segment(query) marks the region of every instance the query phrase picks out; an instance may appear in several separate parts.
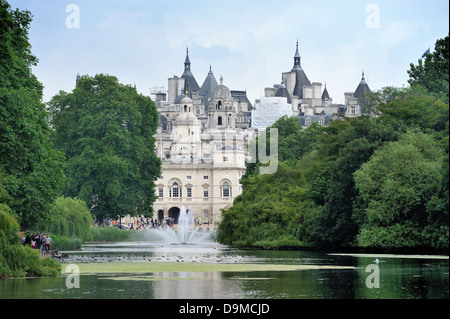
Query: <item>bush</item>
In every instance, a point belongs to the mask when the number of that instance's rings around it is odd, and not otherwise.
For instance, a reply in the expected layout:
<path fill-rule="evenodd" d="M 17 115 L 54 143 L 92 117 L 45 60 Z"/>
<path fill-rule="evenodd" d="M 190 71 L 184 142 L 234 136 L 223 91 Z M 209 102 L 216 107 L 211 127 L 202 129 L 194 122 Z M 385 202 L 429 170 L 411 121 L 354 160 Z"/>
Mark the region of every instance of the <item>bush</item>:
<path fill-rule="evenodd" d="M 91 235 L 91 239 L 94 241 L 125 241 L 129 239 L 132 232 L 131 232 L 127 230 L 122 230 L 118 228 L 114 227 L 110 227 L 106 226 L 107 227 L 91 227 L 90 231 Z"/>
<path fill-rule="evenodd" d="M 53 249 L 64 250 L 77 250 L 81 248 L 82 240 L 76 237 L 70 237 L 58 235 L 54 235 L 50 234 L 50 236 L 52 240 L 52 244 L 51 248 Z"/>
<path fill-rule="evenodd" d="M 41 222 L 35 227 L 39 230 L 56 235 L 72 237 L 76 237 L 84 241 L 88 241 L 92 239 L 90 229 L 93 222 L 92 216 L 84 201 L 67 197 L 60 197 L 55 202 L 52 208 L 50 219 Z"/>
<path fill-rule="evenodd" d="M 12 217 L 9 207 L 3 204 L 0 204 L 0 278 L 5 277 L 41 276 L 55 276 L 60 274 L 61 266 L 49 257 L 42 259 L 40 256 L 40 252 L 31 248 L 32 247 L 22 245 L 17 234 L 19 230 L 19 223 Z"/>

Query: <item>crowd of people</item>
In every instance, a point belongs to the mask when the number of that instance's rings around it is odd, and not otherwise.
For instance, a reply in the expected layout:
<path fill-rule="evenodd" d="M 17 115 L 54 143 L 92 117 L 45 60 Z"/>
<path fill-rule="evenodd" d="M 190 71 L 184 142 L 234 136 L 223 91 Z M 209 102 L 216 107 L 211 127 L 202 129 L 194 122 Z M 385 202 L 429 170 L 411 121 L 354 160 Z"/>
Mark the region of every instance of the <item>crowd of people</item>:
<path fill-rule="evenodd" d="M 140 217 L 141 218 L 135 218 L 133 222 L 129 223 L 120 223 L 119 221 L 110 219 L 109 220 L 105 220 L 101 223 L 96 223 L 97 226 L 112 226 L 119 227 L 123 229 L 135 230 L 152 229 L 161 229 L 170 228 L 174 226 L 175 222 L 174 218 L 168 217 L 162 220 L 157 219 Z M 198 229 L 199 232 L 206 231 L 206 232 L 210 231 L 209 222 L 208 220 L 206 227 L 207 228 L 203 228 L 198 218 L 194 218 L 194 227 Z"/>
<path fill-rule="evenodd" d="M 22 236 L 22 241 L 23 245 L 28 245 L 32 247 L 30 248 L 41 250 L 42 252 L 46 252 L 50 251 L 51 245 L 51 238 L 48 234 L 42 233 L 32 233 L 34 234 L 29 234 L 23 237 Z"/>

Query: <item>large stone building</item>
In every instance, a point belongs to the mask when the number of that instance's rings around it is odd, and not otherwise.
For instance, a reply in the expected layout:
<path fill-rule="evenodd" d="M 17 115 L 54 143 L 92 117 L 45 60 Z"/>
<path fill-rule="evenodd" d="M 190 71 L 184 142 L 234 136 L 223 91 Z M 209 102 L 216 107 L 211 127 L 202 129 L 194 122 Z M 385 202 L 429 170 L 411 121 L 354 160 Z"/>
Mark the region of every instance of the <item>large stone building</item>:
<path fill-rule="evenodd" d="M 177 222 L 181 205 L 193 212 L 193 217 L 206 224 L 215 225 L 221 220 L 221 209 L 231 205 L 234 198 L 241 193 L 240 179 L 246 171 L 246 146 L 254 131 L 250 128 L 251 104 L 248 100 L 245 91 L 232 91 L 223 84 L 223 77 L 218 84 L 210 67 L 208 74 L 200 88 L 191 71 L 191 62 L 187 51 L 184 74 L 180 77 L 175 76 L 168 79 L 168 100 L 163 92 L 156 94 L 156 103 L 159 114 L 159 127 L 156 136 L 157 152 L 162 161 L 162 174 L 156 182 L 157 199 L 153 206 L 157 219 L 172 217 Z"/>
<path fill-rule="evenodd" d="M 329 94 L 326 86 L 319 82 L 310 82 L 304 70 L 301 65 L 301 57 L 299 51 L 297 41 L 293 68 L 288 72 L 283 72 L 281 84 L 276 84 L 271 87 L 264 88 L 264 97 L 255 101 L 255 106 L 252 112 L 252 119 L 253 127 L 259 129 L 264 129 L 272 124 L 279 118 L 284 115 L 298 117 L 300 122 L 303 127 L 307 127 L 316 121 L 321 125 L 328 125 L 331 120 L 335 120 L 340 116 L 353 117 L 361 115 L 362 98 L 365 93 L 369 93 L 370 89 L 364 77 L 364 72 L 360 83 L 354 92 L 345 92 L 345 105 L 338 104 L 334 104 Z"/>
<path fill-rule="evenodd" d="M 156 194 L 158 198 L 154 204 L 155 218 L 161 219 L 172 217 L 177 221 L 181 206 L 191 210 L 195 218 L 204 223 L 216 225 L 221 219 L 221 210 L 231 205 L 235 197 L 242 193 L 240 178 L 244 175 L 248 158 L 247 146 L 256 133 L 271 125 L 283 115 L 298 117 L 302 126 L 307 127 L 314 122 L 325 125 L 342 115 L 353 117 L 361 114 L 361 97 L 370 90 L 363 76 L 359 85 L 354 93 L 345 93 L 345 105 L 333 104 L 326 87 L 318 82 L 310 82 L 302 66 L 297 42 L 293 68 L 288 72 L 282 73 L 281 83 L 265 89 L 265 96 L 255 101 L 254 108 L 248 99 L 245 91 L 231 90 L 224 85 L 222 76 L 218 83 L 210 67 L 206 77 L 200 87 L 192 72 L 188 49 L 186 55 L 183 74 L 179 77 L 175 76 L 168 79 L 168 91 L 153 92 L 159 116 L 159 127 L 156 136 L 157 152 L 162 161 L 162 174 L 156 182 Z"/>

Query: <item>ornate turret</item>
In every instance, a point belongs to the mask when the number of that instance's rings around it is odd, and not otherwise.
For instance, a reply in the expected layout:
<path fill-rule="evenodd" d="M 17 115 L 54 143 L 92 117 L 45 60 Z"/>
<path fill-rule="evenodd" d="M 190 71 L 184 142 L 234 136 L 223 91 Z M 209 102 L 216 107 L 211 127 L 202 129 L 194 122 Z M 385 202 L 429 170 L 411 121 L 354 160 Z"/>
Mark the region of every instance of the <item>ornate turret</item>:
<path fill-rule="evenodd" d="M 294 65 L 293 69 L 298 68 L 296 67 L 301 68 L 301 57 L 299 53 L 298 46 L 298 41 L 297 39 L 296 50 L 294 57 Z"/>
<path fill-rule="evenodd" d="M 289 93 L 286 87 L 286 86 L 283 81 L 282 81 L 275 94 L 275 97 L 286 97 L 287 99 L 287 103 L 290 104 L 291 102 L 291 98 Z"/>
<path fill-rule="evenodd" d="M 203 103 L 205 107 L 205 111 L 206 111 L 209 103 L 210 98 L 212 97 L 212 93 L 213 93 L 218 84 L 210 66 L 210 69 L 207 76 L 204 81 L 200 89 L 199 95 L 202 99 Z"/>
<path fill-rule="evenodd" d="M 311 84 L 301 66 L 301 62 L 300 61 L 301 59 L 298 48 L 298 42 L 297 40 L 296 51 L 294 57 L 294 66 L 291 71 L 296 73 L 295 78 L 295 84 L 293 92 L 293 95 L 297 96 L 299 99 L 303 99 L 303 86 L 310 86 Z"/>
<path fill-rule="evenodd" d="M 193 96 L 193 92 L 197 92 L 201 89 L 200 88 L 195 78 L 191 72 L 191 61 L 190 63 L 188 48 L 186 50 L 186 58 L 184 64 L 185 65 L 184 72 L 181 78 L 184 78 L 185 82 L 184 88 L 184 92 L 187 92 L 187 95 L 192 98 Z"/>
<path fill-rule="evenodd" d="M 331 100 L 331 99 L 328 92 L 326 87 L 326 83 L 325 82 L 325 87 L 323 92 L 322 95 L 322 100 Z"/>
<path fill-rule="evenodd" d="M 364 75 L 364 71 L 362 71 L 362 77 L 360 82 L 358 86 L 353 95 L 356 98 L 360 99 L 363 94 L 370 93 L 371 91 L 365 79 Z"/>

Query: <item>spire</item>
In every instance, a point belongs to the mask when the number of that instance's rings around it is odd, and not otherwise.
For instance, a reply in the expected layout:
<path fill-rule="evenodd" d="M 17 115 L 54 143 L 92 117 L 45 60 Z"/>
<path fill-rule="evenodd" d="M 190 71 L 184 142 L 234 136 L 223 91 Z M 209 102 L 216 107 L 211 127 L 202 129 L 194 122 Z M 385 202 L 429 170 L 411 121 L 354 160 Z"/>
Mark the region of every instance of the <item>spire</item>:
<path fill-rule="evenodd" d="M 365 79 L 365 75 L 363 70 L 362 72 L 362 77 L 360 82 L 358 86 L 353 95 L 356 98 L 361 98 L 363 94 L 366 94 L 371 92 L 371 91 Z"/>
<path fill-rule="evenodd" d="M 184 63 L 185 65 L 185 70 L 190 70 L 190 67 L 191 63 L 189 57 L 188 47 L 187 45 L 186 52 L 186 58 Z"/>
<path fill-rule="evenodd" d="M 323 99 L 321 100 L 331 100 L 331 99 L 328 92 L 326 85 L 326 81 L 325 84 L 325 85 L 323 93 L 321 98 Z"/>
<path fill-rule="evenodd" d="M 78 73 L 76 77 L 76 85 L 77 85 L 81 77 L 79 73 Z"/>
<path fill-rule="evenodd" d="M 198 92 L 200 88 L 195 78 L 191 72 L 191 63 L 189 57 L 189 50 L 187 46 L 186 48 L 186 58 L 184 64 L 185 65 L 184 72 L 181 77 L 185 80 L 185 89 L 184 91 L 188 90 L 188 95 L 191 99 L 193 96 L 192 97 L 193 92 Z"/>
<path fill-rule="evenodd" d="M 296 47 L 296 51 L 294 57 L 294 68 L 300 68 L 301 66 L 301 61 L 300 63 L 301 58 L 298 48 L 298 41 L 297 39 Z"/>
<path fill-rule="evenodd" d="M 360 83 L 363 84 L 367 84 L 367 83 L 365 79 L 365 74 L 363 69 L 362 71 L 362 75 Z"/>
<path fill-rule="evenodd" d="M 220 81 L 220 85 L 223 85 L 223 77 L 221 74 Z"/>

